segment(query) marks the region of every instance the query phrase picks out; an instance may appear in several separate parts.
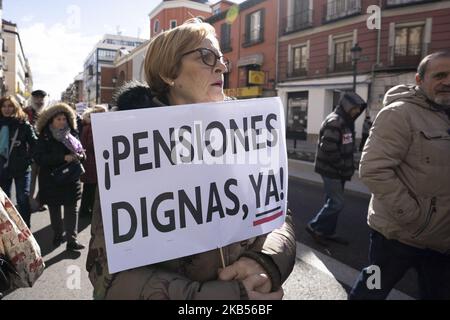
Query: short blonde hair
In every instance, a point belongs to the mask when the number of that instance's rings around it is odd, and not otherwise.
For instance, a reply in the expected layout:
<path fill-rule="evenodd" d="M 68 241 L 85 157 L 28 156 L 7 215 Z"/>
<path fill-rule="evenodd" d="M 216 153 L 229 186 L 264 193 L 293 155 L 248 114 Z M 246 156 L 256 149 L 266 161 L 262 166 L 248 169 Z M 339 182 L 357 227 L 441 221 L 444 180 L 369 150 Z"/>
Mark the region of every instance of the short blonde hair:
<path fill-rule="evenodd" d="M 169 92 L 169 85 L 161 78 L 176 79 L 179 75 L 183 54 L 198 47 L 208 36 L 212 35 L 216 37 L 215 29 L 212 25 L 202 22 L 199 18 L 188 20 L 180 26 L 162 33 L 150 42 L 145 61 L 145 71 L 146 79 L 151 90 L 157 97 L 163 97 Z"/>

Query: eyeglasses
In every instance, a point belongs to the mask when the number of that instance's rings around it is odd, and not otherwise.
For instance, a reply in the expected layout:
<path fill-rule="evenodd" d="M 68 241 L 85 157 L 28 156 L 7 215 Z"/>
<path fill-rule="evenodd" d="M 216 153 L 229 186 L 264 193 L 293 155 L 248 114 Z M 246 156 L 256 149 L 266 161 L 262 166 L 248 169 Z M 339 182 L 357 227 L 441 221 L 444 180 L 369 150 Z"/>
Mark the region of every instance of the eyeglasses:
<path fill-rule="evenodd" d="M 224 58 L 224 55 L 220 56 L 216 54 L 213 50 L 206 48 L 200 48 L 193 50 L 183 54 L 183 57 L 187 55 L 191 54 L 195 52 L 199 52 L 201 55 L 202 61 L 204 64 L 213 68 L 216 67 L 217 63 L 218 60 L 226 66 L 226 72 L 228 72 L 230 63 L 228 59 Z"/>

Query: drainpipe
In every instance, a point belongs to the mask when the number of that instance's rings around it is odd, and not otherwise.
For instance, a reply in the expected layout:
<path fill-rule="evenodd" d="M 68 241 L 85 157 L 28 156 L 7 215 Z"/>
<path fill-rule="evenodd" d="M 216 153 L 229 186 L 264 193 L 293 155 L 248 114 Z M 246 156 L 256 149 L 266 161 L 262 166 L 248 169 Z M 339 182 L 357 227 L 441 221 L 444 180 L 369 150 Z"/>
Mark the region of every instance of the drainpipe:
<path fill-rule="evenodd" d="M 276 87 L 278 83 L 279 62 L 279 32 L 280 32 L 279 28 L 277 28 L 276 33 L 276 54 L 275 77 L 274 90 L 277 91 L 276 88 Z M 277 26 L 281 25 L 280 24 L 280 5 L 281 1 L 277 1 Z"/>
<path fill-rule="evenodd" d="M 381 64 L 381 36 L 382 10 L 381 10 L 383 2 L 384 1 L 380 0 L 378 4 L 380 9 L 380 27 L 377 31 L 377 48 L 376 59 L 376 63 L 372 65 L 371 75 L 372 85 L 369 85 L 368 100 L 368 107 L 366 110 L 366 114 L 370 115 L 370 100 L 374 97 L 371 93 L 372 88 L 376 86 L 374 86 L 375 80 L 375 68 L 380 66 Z"/>
<path fill-rule="evenodd" d="M 381 25 L 382 19 L 381 21 L 382 15 L 382 10 L 381 12 L 382 4 L 382 0 L 379 0 L 380 16 L 380 28 L 376 31 L 378 31 L 377 40 L 377 59 L 376 64 L 378 67 L 381 63 L 380 59 L 381 51 Z"/>

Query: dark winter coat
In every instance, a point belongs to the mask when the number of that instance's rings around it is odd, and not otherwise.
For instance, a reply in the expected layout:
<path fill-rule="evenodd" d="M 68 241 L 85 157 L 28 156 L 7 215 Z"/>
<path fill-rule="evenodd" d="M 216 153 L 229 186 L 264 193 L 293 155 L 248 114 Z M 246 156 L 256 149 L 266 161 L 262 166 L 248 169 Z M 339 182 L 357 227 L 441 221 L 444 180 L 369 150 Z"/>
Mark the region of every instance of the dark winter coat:
<path fill-rule="evenodd" d="M 13 118 L 1 118 L 0 119 L 0 129 L 4 126 L 9 126 L 10 144 L 11 144 L 17 129 L 18 130 L 18 134 L 11 152 L 6 173 L 10 177 L 21 177 L 27 172 L 31 170 L 30 164 L 31 166 L 32 160 L 31 153 L 38 139 L 33 128 L 29 122 L 20 120 Z"/>
<path fill-rule="evenodd" d="M 71 154 L 70 150 L 65 147 L 62 143 L 54 139 L 49 128 L 50 122 L 55 115 L 62 112 L 65 112 L 73 136 L 78 138 L 76 131 L 77 128 L 75 114 L 71 108 L 63 104 L 60 104 L 47 109 L 41 113 L 36 126 L 39 134 L 39 139 L 34 152 L 34 159 L 40 167 L 39 176 L 39 191 L 41 203 L 52 206 L 69 204 L 73 204 L 81 198 L 81 185 L 80 180 L 63 185 L 59 185 L 55 184 L 50 174 L 55 169 L 65 164 L 64 156 Z"/>
<path fill-rule="evenodd" d="M 354 121 L 342 107 L 338 106 L 335 111 L 328 115 L 321 127 L 315 163 L 315 171 L 323 176 L 334 179 L 347 180 L 351 180 L 355 170 L 354 159 L 355 140 L 354 127 Z"/>
<path fill-rule="evenodd" d="M 81 137 L 81 142 L 85 150 L 86 154 L 86 160 L 83 164 L 85 169 L 85 174 L 80 178 L 83 183 L 93 184 L 97 184 L 97 177 L 95 156 L 93 138 L 91 122 L 84 124 L 83 131 Z"/>

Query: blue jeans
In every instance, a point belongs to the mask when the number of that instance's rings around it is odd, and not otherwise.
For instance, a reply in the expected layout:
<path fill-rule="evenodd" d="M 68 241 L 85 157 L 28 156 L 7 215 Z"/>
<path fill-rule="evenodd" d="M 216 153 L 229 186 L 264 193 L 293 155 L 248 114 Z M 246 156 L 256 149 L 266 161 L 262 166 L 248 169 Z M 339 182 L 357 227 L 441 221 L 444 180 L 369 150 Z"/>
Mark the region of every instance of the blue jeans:
<path fill-rule="evenodd" d="M 419 290 L 420 298 L 425 300 L 432 299 L 450 299 L 450 256 L 442 254 L 438 252 L 427 249 L 421 249 L 409 246 L 394 240 L 388 240 L 381 234 L 372 229 L 370 236 L 369 263 L 372 266 L 378 266 L 380 271 L 379 287 L 370 289 L 368 284 L 372 284 L 374 273 L 366 268 L 362 270 L 349 296 L 349 300 L 382 300 L 386 298 L 394 287 L 403 277 L 409 269 L 413 268 L 418 272 Z"/>
<path fill-rule="evenodd" d="M 11 195 L 11 190 L 13 179 L 14 179 L 16 190 L 16 195 L 18 210 L 23 219 L 29 228 L 30 224 L 31 213 L 29 200 L 30 192 L 31 176 L 31 172 L 25 172 L 24 176 L 12 178 L 7 178 L 3 177 L 0 182 L 1 187 L 8 197 L 12 196 Z"/>
<path fill-rule="evenodd" d="M 322 176 L 325 191 L 326 195 L 325 199 L 325 203 L 323 207 L 315 217 L 310 221 L 309 225 L 317 232 L 323 235 L 330 236 L 334 234 L 336 230 L 339 213 L 343 210 L 344 206 L 344 191 L 345 181 L 338 179 L 333 179 L 323 176 Z"/>

